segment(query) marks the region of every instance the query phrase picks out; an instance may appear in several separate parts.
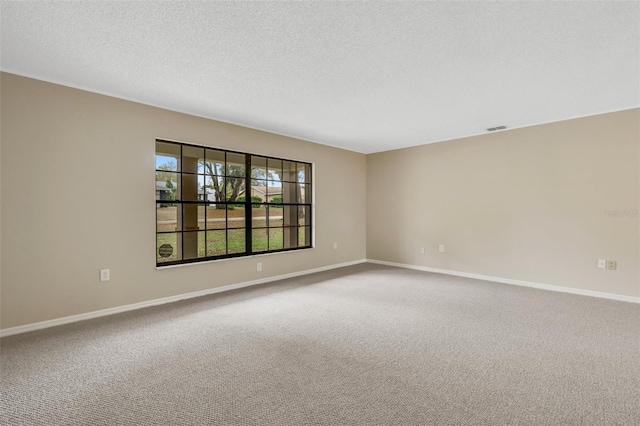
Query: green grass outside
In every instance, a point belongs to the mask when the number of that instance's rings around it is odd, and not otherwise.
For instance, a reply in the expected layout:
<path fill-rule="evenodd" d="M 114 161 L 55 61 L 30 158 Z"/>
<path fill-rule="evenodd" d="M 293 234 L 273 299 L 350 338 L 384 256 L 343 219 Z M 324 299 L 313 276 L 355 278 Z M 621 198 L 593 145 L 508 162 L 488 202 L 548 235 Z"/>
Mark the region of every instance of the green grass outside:
<path fill-rule="evenodd" d="M 212 230 L 188 232 L 183 234 L 186 239 L 193 238 L 197 238 L 197 254 L 185 257 L 185 260 L 196 258 L 213 257 L 246 252 L 245 233 L 245 229 L 229 229 L 227 234 L 224 230 Z M 283 228 L 276 228 L 252 229 L 252 244 L 254 252 L 283 249 Z M 157 234 L 157 263 L 171 262 L 179 260 L 177 251 L 178 243 L 178 238 L 181 238 L 181 233 L 167 233 L 163 234 Z M 159 255 L 158 250 L 163 244 L 170 244 L 173 248 L 173 254 L 168 257 L 163 257 Z M 305 227 L 298 228 L 300 245 L 304 247 L 305 235 Z"/>

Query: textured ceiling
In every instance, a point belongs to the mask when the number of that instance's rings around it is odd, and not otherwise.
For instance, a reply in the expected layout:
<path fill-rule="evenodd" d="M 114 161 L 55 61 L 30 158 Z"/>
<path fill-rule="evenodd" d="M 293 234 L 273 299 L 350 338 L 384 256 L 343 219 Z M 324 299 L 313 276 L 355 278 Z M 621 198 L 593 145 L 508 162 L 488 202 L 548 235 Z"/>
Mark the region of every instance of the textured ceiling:
<path fill-rule="evenodd" d="M 484 133 L 486 128 L 498 126 L 520 127 L 640 106 L 640 2 L 123 2 L 1 2 L 1 70 L 197 115 L 366 153 L 380 151 Z"/>

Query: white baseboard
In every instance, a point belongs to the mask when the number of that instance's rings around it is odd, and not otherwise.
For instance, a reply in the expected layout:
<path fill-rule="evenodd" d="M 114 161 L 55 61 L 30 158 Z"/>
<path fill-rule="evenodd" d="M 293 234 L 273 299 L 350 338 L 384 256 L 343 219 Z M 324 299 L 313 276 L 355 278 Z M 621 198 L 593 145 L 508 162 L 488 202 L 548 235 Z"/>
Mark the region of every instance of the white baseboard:
<path fill-rule="evenodd" d="M 500 283 L 528 287 L 539 289 L 580 295 L 614 300 L 633 303 L 640 303 L 640 297 L 637 297 L 573 288 L 525 281 L 477 274 L 413 265 L 371 259 L 367 259 L 367 263 L 379 264 L 384 265 L 429 272 L 463 277 Z"/>
<path fill-rule="evenodd" d="M 259 279 L 251 281 L 228 285 L 205 290 L 171 296 L 127 305 L 49 320 L 0 330 L 0 337 L 3 337 L 57 326 L 134 310 L 150 307 L 203 296 L 242 288 L 305 275 L 367 262 L 364 258 L 359 260 L 353 261 L 321 267 L 313 269 Z"/>

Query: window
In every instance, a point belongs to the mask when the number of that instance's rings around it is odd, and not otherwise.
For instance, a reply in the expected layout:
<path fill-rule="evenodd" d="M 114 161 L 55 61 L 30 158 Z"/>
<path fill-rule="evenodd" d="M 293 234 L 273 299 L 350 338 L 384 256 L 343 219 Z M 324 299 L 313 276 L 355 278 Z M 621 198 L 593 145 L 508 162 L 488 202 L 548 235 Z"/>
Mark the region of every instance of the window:
<path fill-rule="evenodd" d="M 309 248 L 312 240 L 312 199 L 311 164 L 303 162 L 197 146 L 161 140 L 156 140 L 156 264 L 161 266 Z"/>

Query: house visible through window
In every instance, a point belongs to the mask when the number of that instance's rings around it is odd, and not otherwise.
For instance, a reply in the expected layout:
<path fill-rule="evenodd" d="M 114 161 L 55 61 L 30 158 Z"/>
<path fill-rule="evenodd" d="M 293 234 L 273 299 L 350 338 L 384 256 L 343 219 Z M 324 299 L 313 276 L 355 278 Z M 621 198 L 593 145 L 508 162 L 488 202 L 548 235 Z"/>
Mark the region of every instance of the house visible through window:
<path fill-rule="evenodd" d="M 156 140 L 156 263 L 160 266 L 250 255 L 254 254 L 310 248 L 312 239 L 312 199 L 311 164 L 303 162 L 197 146 L 161 140 Z"/>

